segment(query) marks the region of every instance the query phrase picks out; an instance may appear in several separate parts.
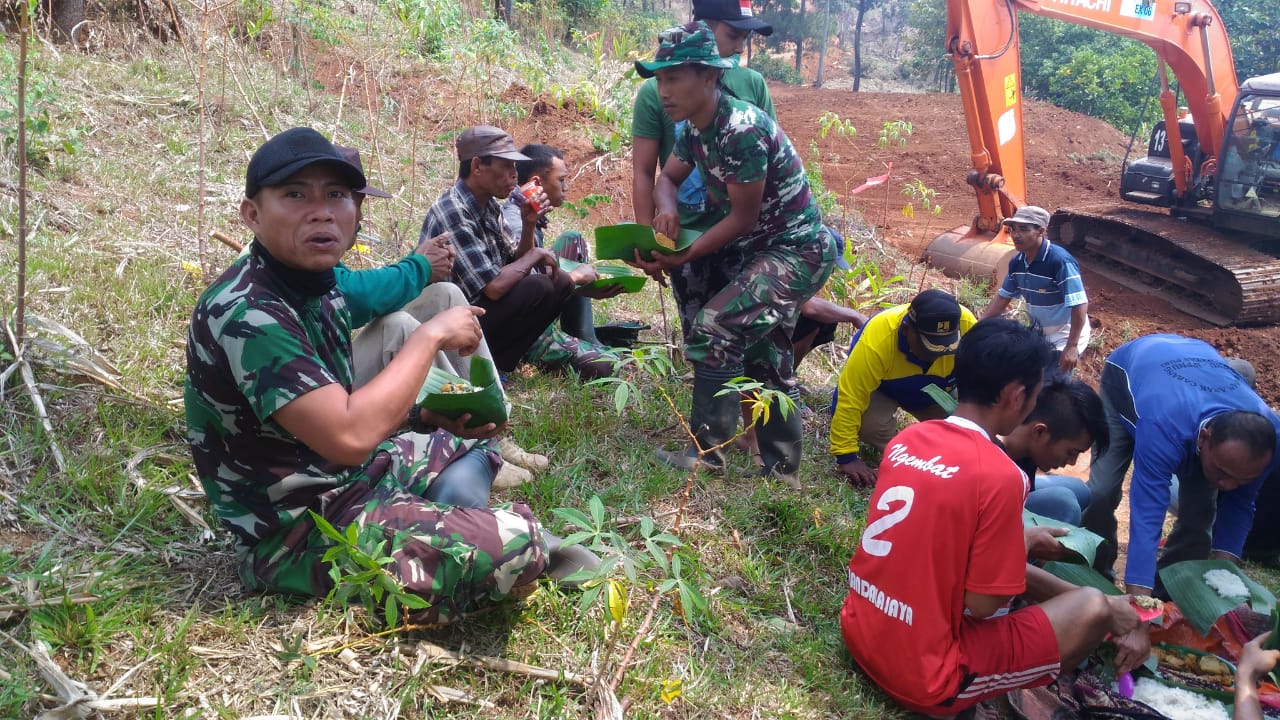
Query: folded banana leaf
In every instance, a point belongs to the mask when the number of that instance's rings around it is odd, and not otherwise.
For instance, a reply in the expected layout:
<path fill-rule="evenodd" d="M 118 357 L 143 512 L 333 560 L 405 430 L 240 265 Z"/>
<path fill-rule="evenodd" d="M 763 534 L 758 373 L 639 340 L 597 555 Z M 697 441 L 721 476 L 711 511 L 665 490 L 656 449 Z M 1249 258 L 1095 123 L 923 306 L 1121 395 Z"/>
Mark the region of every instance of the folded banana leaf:
<path fill-rule="evenodd" d="M 508 408 L 502 388 L 498 382 L 496 369 L 490 361 L 477 357 L 472 359 L 469 381 L 435 367 L 431 369 L 418 396 L 417 405 L 450 418 L 456 418 L 469 412 L 471 416 L 466 425 L 470 428 L 490 423 L 500 424 L 508 419 Z M 469 384 L 479 389 L 469 393 L 441 393 L 442 385 L 458 383 Z"/>
<path fill-rule="evenodd" d="M 956 398 L 935 384 L 931 384 L 924 387 L 922 391 L 926 394 L 943 410 L 949 414 L 953 412 L 958 405 Z"/>
<path fill-rule="evenodd" d="M 1040 526 L 1064 528 L 1068 530 L 1067 535 L 1057 538 L 1069 554 L 1063 558 L 1063 562 L 1089 565 L 1093 563 L 1098 545 L 1102 542 L 1102 538 L 1088 530 L 1032 513 L 1023 509 L 1024 527 Z"/>
<path fill-rule="evenodd" d="M 1118 595 L 1122 594 L 1115 584 L 1088 565 L 1051 561 L 1044 564 L 1043 569 L 1053 575 L 1068 582 L 1084 587 L 1094 587 L 1109 595 Z"/>
<path fill-rule="evenodd" d="M 600 226 L 595 229 L 596 250 L 595 257 L 601 259 L 633 260 L 636 251 L 640 251 L 642 257 L 648 258 L 650 250 L 666 254 L 686 249 L 694 242 L 701 233 L 689 230 L 682 230 L 673 242 L 674 247 L 665 247 L 658 242 L 652 226 L 629 223 L 624 223 L 617 225 Z"/>
<path fill-rule="evenodd" d="M 1243 603 L 1248 603 L 1254 611 L 1269 615 L 1275 612 L 1276 600 L 1274 594 L 1247 576 L 1234 564 L 1226 560 L 1193 560 L 1173 564 L 1161 569 L 1159 574 L 1167 592 L 1197 632 L 1207 634 L 1214 623 L 1223 615 L 1233 610 Z M 1239 577 L 1248 591 L 1247 595 L 1229 598 L 1221 596 L 1204 578 L 1205 573 L 1217 569 L 1225 570 Z"/>

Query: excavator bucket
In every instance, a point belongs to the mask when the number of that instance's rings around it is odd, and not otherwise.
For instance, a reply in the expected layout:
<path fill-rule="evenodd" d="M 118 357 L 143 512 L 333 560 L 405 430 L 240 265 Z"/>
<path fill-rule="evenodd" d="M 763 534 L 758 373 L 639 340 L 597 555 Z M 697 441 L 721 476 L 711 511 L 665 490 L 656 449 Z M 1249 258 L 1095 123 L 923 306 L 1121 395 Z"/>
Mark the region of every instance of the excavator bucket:
<path fill-rule="evenodd" d="M 970 277 L 990 282 L 997 286 L 1007 273 L 1008 263 L 1017 253 L 1012 244 L 995 237 L 1006 238 L 1003 234 L 998 236 L 987 233 L 974 233 L 970 226 L 959 226 L 936 237 L 926 249 L 922 258 L 926 263 L 952 277 Z"/>

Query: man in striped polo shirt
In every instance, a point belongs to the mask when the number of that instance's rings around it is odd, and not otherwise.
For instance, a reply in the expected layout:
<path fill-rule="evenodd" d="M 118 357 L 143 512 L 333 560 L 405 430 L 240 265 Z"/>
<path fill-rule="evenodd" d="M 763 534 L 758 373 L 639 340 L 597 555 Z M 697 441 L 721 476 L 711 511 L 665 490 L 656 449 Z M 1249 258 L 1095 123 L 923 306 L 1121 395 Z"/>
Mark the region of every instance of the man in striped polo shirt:
<path fill-rule="evenodd" d="M 1057 368 L 1064 373 L 1070 373 L 1076 366 L 1090 339 L 1090 327 L 1087 314 L 1088 300 L 1081 278 L 1078 264 L 1066 249 L 1053 243 L 1043 234 L 1051 216 L 1042 207 L 1027 205 L 1018 209 L 1014 215 L 1003 222 L 1018 253 L 1009 263 L 1008 273 L 996 295 L 984 310 L 980 319 L 1000 316 L 1014 298 L 1021 297 L 1026 301 L 1026 310 L 1033 323 L 1054 347 Z"/>

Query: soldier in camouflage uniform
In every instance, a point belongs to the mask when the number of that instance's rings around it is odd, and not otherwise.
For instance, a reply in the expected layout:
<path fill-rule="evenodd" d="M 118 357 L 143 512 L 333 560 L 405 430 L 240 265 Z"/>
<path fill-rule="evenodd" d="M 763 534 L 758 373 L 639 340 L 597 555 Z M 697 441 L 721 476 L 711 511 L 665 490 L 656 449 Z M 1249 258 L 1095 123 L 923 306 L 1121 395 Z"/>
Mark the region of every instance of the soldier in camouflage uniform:
<path fill-rule="evenodd" d="M 819 290 L 833 270 L 837 245 L 822 224 L 800 159 L 780 127 L 760 109 L 721 91 L 720 76 L 732 63 L 720 57 L 712 31 L 700 21 L 663 32 L 655 61 L 635 63 L 639 75 L 656 76 L 661 103 L 674 122 L 688 121 L 657 181 L 655 230 L 675 238 L 679 231 L 676 189 L 696 166 L 706 182 L 709 202 L 728 213 L 682 252 L 634 260 L 652 276 L 684 267 L 686 285 L 681 306 L 686 338 L 685 353 L 695 370 L 691 424 L 697 434 L 697 444 L 705 449 L 726 442 L 736 427 L 738 397 L 732 393 L 718 394 L 726 381 L 744 374 L 797 398 L 791 337 L 801 305 Z M 774 410 L 758 432 L 765 474 L 775 474 L 797 487 L 801 440 L 800 415 Z M 663 461 L 681 468 L 693 466 L 697 453 L 694 447 L 682 453 L 658 453 Z M 712 465 L 723 465 L 723 456 L 714 452 L 708 459 Z"/>
<path fill-rule="evenodd" d="M 418 621 L 449 623 L 503 599 L 517 587 L 531 583 L 548 565 L 547 538 L 527 506 L 457 507 L 431 502 L 434 492 L 493 468 L 501 461 L 494 452 L 466 450 L 462 438 L 491 437 L 501 429 L 491 424 L 466 430 L 466 416 L 453 421 L 421 411 L 414 402 L 437 350 L 473 351 L 481 338 L 477 308 L 455 306 L 419 326 L 384 371 L 359 390 L 352 391 L 351 319 L 332 270 L 354 239 L 357 214 L 352 192 L 366 185 L 364 175 L 315 130 L 294 127 L 270 139 L 250 159 L 240 214 L 257 241 L 202 294 L 193 314 L 188 340 L 185 399 L 189 439 L 197 472 L 216 513 L 236 537 L 242 555 L 241 578 L 249 588 L 323 595 L 333 586 L 322 557 L 331 544 L 318 530 L 310 513 L 321 515 L 340 530 L 356 525 L 362 547 L 371 554 L 379 543 L 405 589 L 431 602 Z"/>

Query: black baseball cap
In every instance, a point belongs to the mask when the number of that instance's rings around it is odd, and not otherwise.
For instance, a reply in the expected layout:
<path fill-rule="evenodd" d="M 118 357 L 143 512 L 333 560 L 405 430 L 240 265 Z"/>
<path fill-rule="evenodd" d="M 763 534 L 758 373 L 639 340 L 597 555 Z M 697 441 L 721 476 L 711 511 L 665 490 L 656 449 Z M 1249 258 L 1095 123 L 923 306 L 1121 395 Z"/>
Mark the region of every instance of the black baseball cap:
<path fill-rule="evenodd" d="M 750 0 L 693 0 L 693 8 L 694 18 L 698 20 L 715 20 L 723 22 L 736 29 L 756 32 L 764 36 L 772 35 L 773 29 L 770 24 L 754 16 Z"/>
<path fill-rule="evenodd" d="M 261 188 L 279 185 L 310 165 L 321 162 L 329 163 L 339 170 L 351 188 L 358 190 L 367 186 L 367 181 L 361 169 L 347 160 L 329 140 L 312 128 L 298 127 L 278 133 L 257 149 L 251 158 L 246 173 L 245 196 L 249 198 L 255 197 Z"/>
<path fill-rule="evenodd" d="M 952 354 L 957 350 L 960 339 L 960 325 L 961 309 L 955 297 L 943 290 L 931 289 L 918 294 L 910 304 L 908 316 L 926 349 L 933 353 Z"/>

